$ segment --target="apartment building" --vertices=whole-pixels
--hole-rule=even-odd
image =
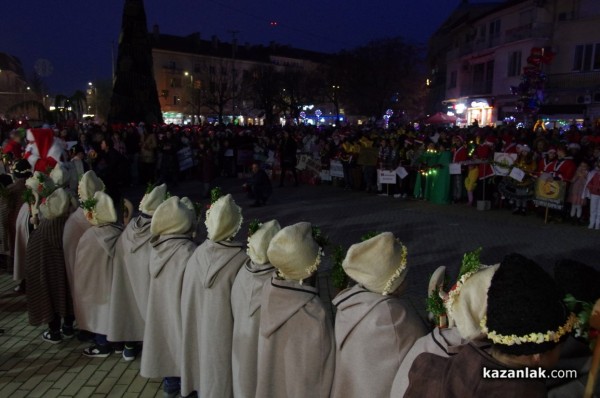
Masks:
[[[438,108],[454,113],[465,124],[473,124],[476,120],[479,125],[499,124],[509,120],[527,121],[529,115],[523,109],[522,98],[513,92],[523,81],[524,68],[530,65],[532,52],[543,53],[550,62],[539,65],[543,83],[534,94],[538,116],[547,120],[562,120],[566,123],[577,121],[582,123],[593,122],[600,117],[600,28],[600,3],[596,0],[511,0],[497,3],[473,4],[464,0],[431,39],[430,48],[436,49],[434,53],[430,52],[430,61],[434,66],[431,72],[437,72],[432,79],[439,93],[444,92],[443,99],[437,104]],[[436,37],[446,41],[445,49],[441,55]]]

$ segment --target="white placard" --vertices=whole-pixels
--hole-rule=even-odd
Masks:
[[[296,169],[301,170],[305,170],[308,157],[307,155],[301,155],[296,166]]]
[[[449,174],[452,175],[460,175],[462,172],[460,163],[450,163],[449,166]]]
[[[510,166],[513,164],[517,157],[517,154],[511,153],[496,152],[494,155],[494,162],[504,166],[500,166],[496,164],[492,166],[496,175],[501,176],[507,176],[510,170]]]
[[[320,175],[320,179],[323,181],[331,181],[332,179],[331,177],[330,170],[321,170]]]
[[[396,182],[396,175],[395,171],[383,170],[379,169],[378,172],[378,182],[381,184],[395,184]]]
[[[404,178],[409,175],[408,174],[407,170],[404,167],[400,166],[395,170],[395,174],[401,179],[405,179]]]
[[[514,166],[510,172],[509,177],[510,177],[520,182],[522,181],[525,176],[525,172],[522,170]]]
[[[330,163],[330,176],[333,177],[343,178],[344,177],[343,166],[341,162],[336,160],[331,160]]]

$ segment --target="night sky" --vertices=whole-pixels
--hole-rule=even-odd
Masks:
[[[332,52],[357,46],[377,38],[400,36],[423,44],[462,0],[430,0],[412,1],[352,0],[340,1],[306,0],[301,2],[262,0],[247,1],[221,0],[145,0],[148,29],[158,23],[161,33],[183,35],[198,31],[205,40],[216,34],[223,41],[231,41],[231,35],[228,31],[237,30],[239,43],[267,44],[271,41],[317,51]],[[53,73],[43,79],[52,94],[60,93],[69,95],[78,89],[85,89],[88,81],[111,78],[111,50],[113,41],[116,50],[120,29],[123,0],[88,1],[74,0],[43,0],[6,1],[2,4],[0,26],[0,51],[20,57],[28,79],[32,76],[36,59],[48,59],[53,67]],[[271,26],[271,22],[278,22],[276,27]]]

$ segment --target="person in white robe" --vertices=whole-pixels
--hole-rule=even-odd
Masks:
[[[113,273],[109,317],[108,340],[115,342],[124,342],[123,358],[127,361],[135,360],[140,343],[143,339],[150,281],[150,273],[149,269],[151,246],[151,225],[152,217],[158,207],[167,197],[167,187],[165,183],[154,188],[142,198],[139,208],[141,213],[127,224],[116,244],[113,266]]]
[[[122,232],[122,225],[116,224],[117,216],[114,204],[110,196],[103,192],[95,192],[92,203],[86,203],[85,215],[92,227],[85,231],[78,244],[73,275],[73,301],[79,303],[75,307],[75,315],[80,328],[96,334],[95,344],[83,350],[83,355],[90,357],[107,357],[112,353],[113,349],[106,336],[108,331],[113,261],[115,250],[115,245]]]
[[[277,273],[263,288],[259,334],[256,397],[325,398],[330,396],[335,364],[335,344],[332,323],[315,287],[311,286],[310,280],[321,262],[322,250],[313,237],[311,223],[302,222],[284,228],[276,234],[271,241],[267,252],[269,260],[277,269]]]
[[[236,275],[248,258],[243,243],[232,240],[241,227],[242,219],[241,208],[237,205],[229,193],[215,201],[207,211],[206,222],[208,237],[196,250],[186,266],[182,296],[182,311],[183,333],[182,343],[183,353],[181,365],[181,393],[185,396],[195,391],[204,398],[224,398],[232,396],[232,373],[231,366],[232,354],[233,316],[231,308],[231,290]]]
[[[260,319],[262,290],[266,282],[270,280],[275,269],[269,262],[267,255],[267,249],[272,238],[281,228],[277,220],[272,220],[259,226],[258,230],[251,233],[248,239],[248,247],[247,251],[249,258],[239,272],[233,284],[231,296],[231,306],[233,315],[232,367],[233,395],[237,398],[251,398],[255,397],[256,385],[258,340],[258,334]]]
[[[156,210],[152,218],[150,230],[152,235],[149,264],[150,280],[147,309],[145,317],[146,325],[143,338],[145,348],[141,360],[140,374],[147,378],[163,378],[163,390],[168,397],[176,397],[180,389],[180,368],[182,344],[181,297],[184,273],[187,263],[197,246],[192,239],[194,210],[188,207],[185,201],[173,196],[163,202]]]
[[[413,346],[404,358],[392,383],[391,396],[403,397],[409,386],[409,372],[416,357],[423,353],[429,353],[448,358],[457,354],[463,346],[471,342],[479,346],[483,347],[487,344],[483,335],[480,324],[487,311],[487,292],[494,275],[500,264],[489,266],[481,265],[479,270],[458,283],[451,289],[453,297],[446,296],[445,305],[449,323],[452,327],[442,329],[436,328],[430,333],[417,340]]]
[[[63,236],[63,247],[67,277],[71,293],[74,293],[74,281],[73,277],[76,260],[76,255],[78,243],[84,234],[92,225],[87,219],[81,204],[94,197],[94,194],[99,191],[103,191],[105,187],[103,182],[97,176],[94,171],[88,171],[82,177],[78,185],[78,193],[80,205],[73,213],[71,213],[65,224]],[[78,303],[74,296],[73,301],[74,313],[78,314]]]

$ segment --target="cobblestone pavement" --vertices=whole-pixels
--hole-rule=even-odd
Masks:
[[[440,206],[421,201],[374,196],[361,192],[346,191],[333,186],[310,186],[275,188],[273,197],[266,207],[250,208],[251,200],[245,197],[238,179],[220,181],[224,191],[232,193],[243,208],[245,224],[239,238],[245,239],[247,221],[258,218],[264,221],[276,217],[283,226],[303,220],[319,225],[334,244],[341,244],[347,247],[368,231],[392,231],[408,248],[408,262],[410,267],[407,293],[414,306],[423,314],[425,292],[429,276],[438,265],[447,265],[451,279],[455,277],[464,252],[483,246],[482,262],[492,264],[500,261],[505,254],[515,251],[531,257],[550,272],[557,258],[569,257],[597,266],[600,255],[600,231],[590,231],[585,227],[566,224],[545,224],[541,215],[514,216],[507,210],[478,211],[465,205]],[[127,363],[116,353],[105,359],[90,359],[82,356],[81,352],[86,345],[75,340],[53,345],[43,342],[40,337],[45,328],[28,326],[25,296],[13,293],[14,283],[6,268],[0,268],[0,327],[6,330],[0,338],[0,397],[147,397],[162,396],[161,380],[139,377],[139,359]],[[328,268],[332,262],[326,256],[318,281],[322,297],[328,302],[332,290],[328,281]],[[186,182],[171,190],[172,194],[187,195],[198,201],[198,183]],[[140,200],[141,189],[128,193],[130,198]]]

